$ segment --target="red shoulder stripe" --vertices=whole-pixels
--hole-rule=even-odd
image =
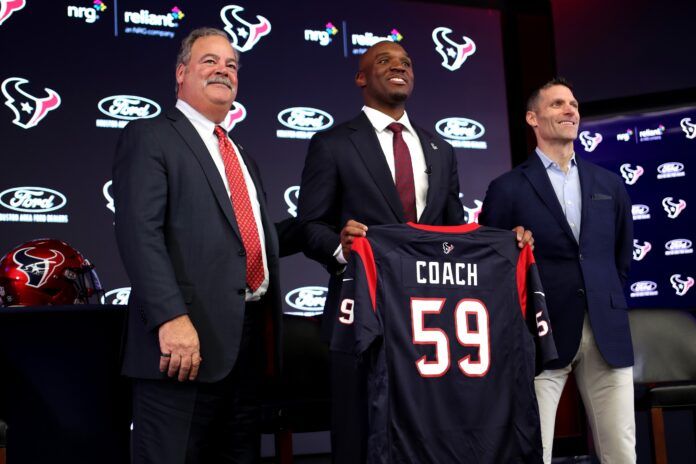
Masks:
[[[376,310],[376,288],[377,284],[376,265],[374,259],[373,251],[369,242],[365,237],[357,237],[352,246],[352,251],[359,255],[364,267],[373,311],[374,313]]]

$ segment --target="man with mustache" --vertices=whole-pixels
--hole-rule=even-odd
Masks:
[[[263,374],[273,370],[278,338],[281,306],[278,282],[278,238],[266,210],[264,193],[256,165],[221,126],[237,95],[239,57],[222,30],[203,28],[192,31],[182,42],[176,66],[177,105],[159,117],[131,122],[124,131],[118,146],[113,172],[116,212],[116,234],[121,255],[132,284],[124,349],[123,373],[133,379],[133,463],[250,463],[259,461],[260,444],[258,391]],[[267,346],[264,353],[263,334],[270,334]]]
[[[354,119],[314,136],[310,144],[302,176],[298,210],[298,217],[304,229],[306,243],[303,250],[306,255],[325,265],[331,274],[322,325],[322,337],[330,342],[333,326],[336,322],[343,270],[355,237],[369,235],[368,226],[401,223],[409,221],[432,225],[456,225],[464,222],[463,208],[459,199],[459,185],[456,159],[451,145],[411,123],[405,107],[414,86],[413,61],[401,45],[387,40],[371,46],[361,57],[355,83],[362,91],[364,105],[360,114]],[[331,359],[332,393],[332,448],[334,463],[365,463],[367,410],[365,374],[351,355],[334,352]],[[531,233],[517,227],[519,246],[531,241]]]

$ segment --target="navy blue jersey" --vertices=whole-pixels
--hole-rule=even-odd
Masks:
[[[336,319],[331,346],[333,350],[357,354],[367,364],[369,425],[368,463],[495,463],[542,462],[538,411],[533,384],[534,373],[546,362],[557,357],[540,282],[530,247],[518,249],[513,232],[471,224],[451,227],[400,224],[369,227],[368,237],[355,240],[343,283],[340,309]]]

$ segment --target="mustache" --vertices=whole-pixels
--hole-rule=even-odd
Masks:
[[[233,87],[232,83],[228,78],[221,76],[216,76],[206,80],[206,85],[214,83],[217,83],[225,85],[232,91]]]

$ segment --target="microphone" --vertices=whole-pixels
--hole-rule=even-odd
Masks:
[[[432,174],[432,166],[428,164],[424,172],[425,174],[430,175]]]

